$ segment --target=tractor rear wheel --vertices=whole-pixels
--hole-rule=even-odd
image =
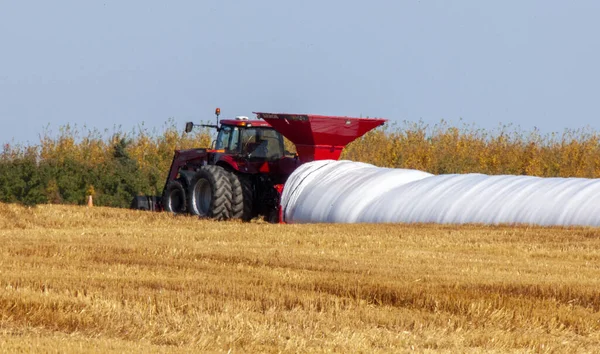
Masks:
[[[247,176],[230,172],[230,180],[232,188],[231,218],[240,219],[244,221],[249,221],[252,219],[253,203],[253,188],[251,179]]]
[[[187,213],[186,194],[185,189],[180,181],[174,180],[168,183],[163,194],[162,201],[163,207],[165,211],[171,212],[176,214]]]
[[[231,202],[232,196],[231,183],[226,170],[219,166],[210,165],[201,167],[191,180],[188,191],[188,204],[190,213],[202,217],[209,217],[218,220],[225,220],[231,218]]]

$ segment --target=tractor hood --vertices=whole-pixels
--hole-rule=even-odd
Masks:
[[[302,163],[318,160],[332,159],[337,160],[346,145],[375,128],[383,124],[388,120],[377,118],[359,118],[305,114],[272,113],[254,112],[258,118],[262,118],[276,130],[296,145],[299,158]]]

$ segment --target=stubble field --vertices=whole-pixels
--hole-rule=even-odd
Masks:
[[[5,352],[33,351],[40,352],[204,351],[213,352],[405,352],[595,352],[600,346],[600,228],[546,228],[499,226],[381,225],[274,225],[259,223],[213,222],[159,213],[147,213],[117,209],[43,205],[33,208],[0,204],[0,351]]]

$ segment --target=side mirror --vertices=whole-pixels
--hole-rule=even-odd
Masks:
[[[186,133],[190,133],[193,129],[194,125],[193,122],[187,122],[185,127],[185,131]]]

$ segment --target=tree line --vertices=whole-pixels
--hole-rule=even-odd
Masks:
[[[47,130],[41,135],[39,143],[26,145],[4,145],[0,157],[0,201],[30,205],[47,203],[84,204],[88,195],[93,195],[96,206],[128,207],[134,195],[161,195],[175,149],[209,146],[215,134],[206,129],[188,134],[171,119],[160,129],[149,130],[142,125],[127,134],[118,129],[101,132],[83,127],[82,131],[71,125],[60,127],[57,135]],[[384,167],[420,169],[435,174],[460,173],[510,174],[549,177],[600,177],[600,136],[593,129],[566,130],[562,133],[541,134],[538,130],[527,131],[508,125],[490,131],[467,125],[452,125],[443,121],[432,126],[421,122],[392,123],[368,133],[348,146],[341,158],[370,163]]]

